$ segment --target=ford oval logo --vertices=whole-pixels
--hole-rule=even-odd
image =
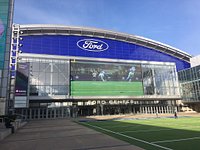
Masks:
[[[99,52],[107,50],[109,48],[108,44],[100,40],[94,39],[82,39],[81,41],[80,39],[77,43],[77,46],[82,49],[88,51]]]

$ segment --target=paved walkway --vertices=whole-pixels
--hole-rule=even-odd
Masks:
[[[32,121],[28,123],[23,127],[16,132],[16,133],[9,136],[0,142],[0,149],[3,150],[98,150],[96,149],[105,150],[142,150],[142,149],[125,142],[119,140],[109,136],[80,125],[70,120],[64,119],[59,119],[55,120],[46,120]]]

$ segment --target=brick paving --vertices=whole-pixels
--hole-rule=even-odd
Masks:
[[[25,126],[16,131],[16,133],[10,135],[0,142],[0,149],[3,150],[98,150],[96,149],[105,150],[143,150],[140,148],[120,140],[114,138],[99,132],[95,131],[84,126],[78,124],[68,119],[56,119],[54,120],[44,120],[32,121],[28,122]]]

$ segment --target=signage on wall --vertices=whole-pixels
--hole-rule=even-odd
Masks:
[[[16,96],[27,96],[28,92],[27,94],[28,89],[28,85],[29,71],[29,63],[18,63],[18,67],[16,75],[15,93]]]
[[[82,49],[88,51],[97,52],[101,52],[106,50],[110,47],[109,46],[106,42],[100,40],[94,39],[81,39],[83,40],[79,40],[77,43],[77,46]]]

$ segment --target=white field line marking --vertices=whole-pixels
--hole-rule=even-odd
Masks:
[[[140,132],[138,133],[143,132],[153,132],[162,131],[175,130],[173,129],[162,129],[158,130],[154,129],[155,130],[143,130],[131,131],[132,130],[128,131],[120,132],[118,133],[126,133],[133,132],[135,133]]]
[[[108,132],[118,135],[131,139],[137,141],[151,145],[157,147],[167,150],[174,150],[166,147],[165,147],[152,143],[142,140],[129,136],[116,132],[106,129],[96,126],[91,125],[87,123],[83,123],[85,124],[94,128],[95,128]]]
[[[194,137],[190,138],[180,139],[171,140],[157,141],[151,143],[163,143],[176,142],[183,141],[196,139],[200,139],[200,137]]]
[[[89,93],[87,92],[93,93],[97,93],[97,91],[92,91],[84,90],[86,91],[81,91],[75,92],[75,91],[72,93]],[[114,90],[116,91],[112,91],[113,92],[113,93],[115,92],[119,93],[117,92],[124,92],[120,90]],[[126,91],[126,93],[134,93],[133,91]],[[112,92],[111,91],[100,91],[102,92]],[[138,92],[135,92],[135,94],[136,93]]]
[[[130,125],[120,126],[120,124],[118,125],[108,126],[104,126],[102,127],[109,128],[116,128],[121,127],[119,128],[131,127],[135,127],[144,126],[142,125]]]

